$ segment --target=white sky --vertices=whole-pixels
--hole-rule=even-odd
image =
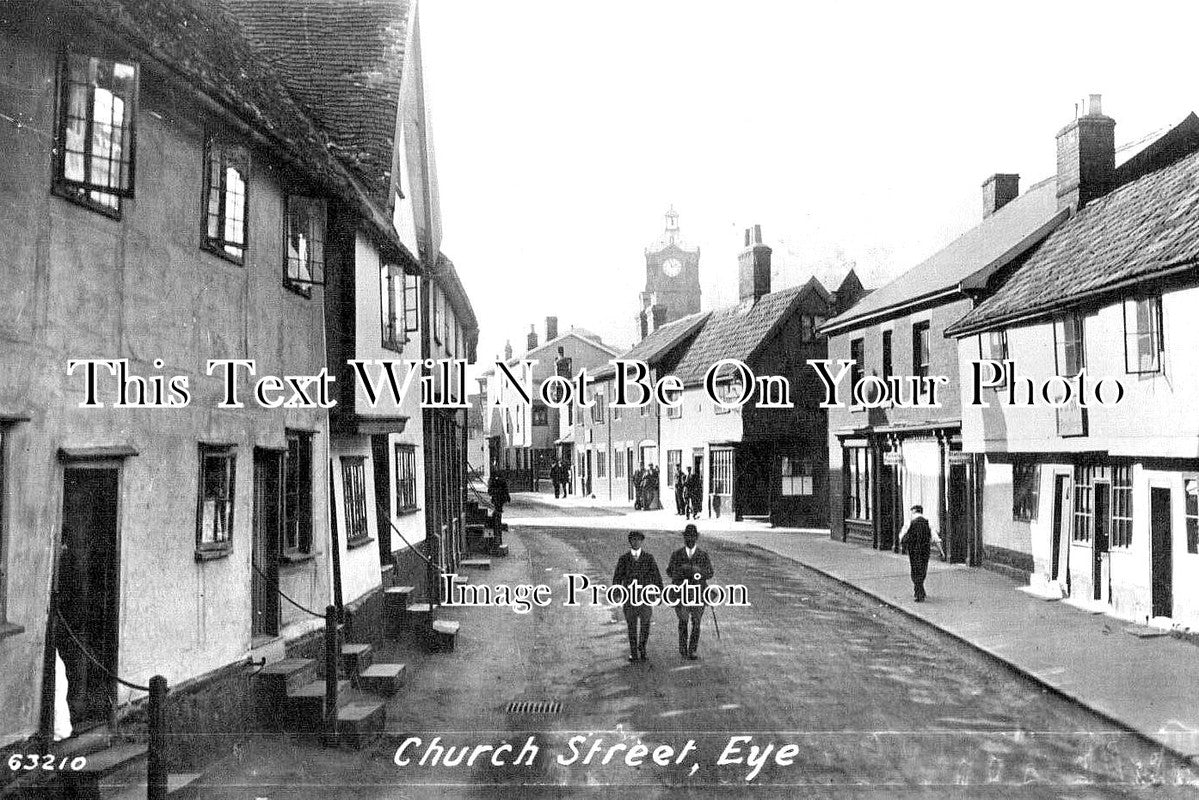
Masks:
[[[1118,145],[1179,121],[1199,104],[1198,5],[1191,3],[917,3],[681,2],[638,0],[582,3],[559,0],[423,0],[421,18],[428,95],[434,124],[446,253],[455,261],[480,320],[479,368],[488,365],[509,338],[520,354],[531,322],[543,338],[545,315],[557,314],[561,328],[586,327],[617,346],[632,345],[639,292],[644,282],[644,249],[662,231],[665,208],[674,203],[684,238],[699,246],[705,309],[735,303],[741,230],[757,222],[775,251],[775,289],[796,284],[810,274],[853,262],[867,286],[878,286],[923,259],[981,218],[981,181],[994,172],[1019,172],[1023,189],[1054,171],[1055,133],[1074,116],[1074,104],[1088,93],[1103,93],[1103,111],[1115,119]]]

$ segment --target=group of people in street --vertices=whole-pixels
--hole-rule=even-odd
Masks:
[[[566,462],[561,459],[556,459],[550,468],[550,476],[553,486],[555,499],[565,498],[569,492],[571,467]]]
[[[709,553],[697,547],[699,533],[695,525],[687,524],[683,532],[683,546],[671,553],[665,574],[676,585],[697,584],[702,595],[714,573]],[[618,559],[612,584],[627,587],[634,585],[663,587],[663,580],[654,556],[643,549],[645,535],[640,531],[635,530],[628,533],[629,550]],[[707,606],[701,601],[695,604],[680,603],[674,607],[678,623],[678,647],[681,658],[697,661],[701,621]],[[652,616],[652,606],[626,602],[623,609],[627,625],[630,663],[647,661],[647,646]]]
[[[681,515],[688,519],[698,519],[702,511],[703,501],[703,493],[702,476],[690,467],[688,467],[685,474],[680,466],[676,466],[674,478],[674,485],[677,515]]]
[[[635,496],[634,510],[658,510],[662,508],[660,497],[660,472],[655,465],[651,464],[647,467],[641,466],[632,474],[632,479]]]

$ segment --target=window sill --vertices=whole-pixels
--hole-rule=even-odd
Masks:
[[[0,621],[0,640],[10,636],[16,635],[24,632],[26,630],[23,626],[8,622]]]
[[[411,340],[407,337],[402,340],[384,340],[380,343],[382,348],[398,353],[402,353],[405,346]]]
[[[279,554],[278,560],[281,565],[296,565],[306,563],[315,559],[321,553],[315,552],[290,551]]]
[[[346,546],[348,550],[357,549],[376,541],[374,538],[367,536],[354,539],[347,540]]]
[[[244,267],[245,265],[245,259],[244,254],[240,257],[235,256],[227,252],[219,245],[206,241],[202,241],[200,247],[201,250],[234,265]]]
[[[408,516],[416,513],[420,511],[420,506],[413,506],[409,507],[397,509],[396,514],[398,516]]]
[[[57,183],[52,186],[52,194],[75,205],[117,221],[121,221],[123,216],[120,199],[118,199],[118,205],[116,209],[92,200],[85,195],[76,194],[73,186]]]
[[[227,547],[206,549],[196,549],[195,554],[195,561],[208,561],[220,559],[230,556],[233,552],[232,546]]]
[[[311,299],[311,286],[305,286],[294,282],[287,278],[283,279],[283,288],[292,294],[305,299]]]

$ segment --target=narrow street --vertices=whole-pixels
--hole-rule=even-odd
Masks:
[[[746,584],[753,607],[720,609],[721,639],[706,615],[698,663],[679,660],[674,616],[669,609],[656,609],[647,664],[628,664],[624,622],[619,610],[587,605],[564,607],[566,573],[579,571],[604,584],[625,544],[623,529],[514,529],[507,538],[513,554],[470,576],[473,583],[546,583],[554,589],[554,603],[523,615],[504,608],[442,608],[442,616],[463,621],[456,654],[428,656],[388,709],[388,736],[361,753],[320,749],[315,744],[262,738],[205,778],[202,797],[553,797],[588,786],[592,796],[685,797],[716,792],[737,796],[749,786],[785,797],[976,797],[1168,797],[1189,795],[1195,775],[1169,755],[1011,673],[962,645],[845,587],[760,549],[700,539],[711,555],[720,582]],[[417,762],[435,736],[442,747],[510,742],[518,752],[531,735],[540,751],[531,765],[493,767],[486,752],[472,766],[420,766]],[[680,764],[626,766],[622,749],[606,764],[599,763],[612,744],[670,745],[676,756],[690,739],[696,743]],[[650,533],[644,547],[663,565],[678,542],[672,534]],[[508,714],[510,702],[560,702],[560,714]],[[749,747],[774,744],[774,752],[758,770],[744,762]],[[723,765],[716,764],[734,736],[753,737]],[[775,764],[772,756],[787,743],[798,747],[790,766]],[[396,748],[411,736],[422,739],[405,749],[410,765],[395,764]],[[581,763],[593,742],[603,740],[590,764]],[[569,745],[573,736],[585,737],[577,758]],[[512,509],[528,517],[539,509]]]

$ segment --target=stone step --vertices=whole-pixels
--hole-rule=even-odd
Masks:
[[[279,703],[290,693],[317,679],[319,667],[317,660],[301,658],[285,658],[265,666],[255,677],[255,683],[260,695],[272,703]]]
[[[491,562],[490,558],[468,558],[461,561],[459,566],[463,568],[469,568],[485,570],[491,570]]]
[[[403,607],[407,605],[412,598],[415,592],[415,586],[393,586],[384,590],[385,605]]]
[[[145,744],[129,743],[120,743],[103,749],[90,752],[85,755],[86,763],[80,770],[66,770],[58,773],[50,783],[52,790],[62,797],[81,798],[101,797],[99,785],[102,780],[118,772],[139,767],[144,770],[148,749]]]
[[[279,723],[286,731],[319,733],[323,727],[325,707],[326,687],[324,680],[312,682],[289,694],[282,705]],[[347,680],[338,680],[338,704],[339,708],[350,702],[351,683]]]
[[[470,580],[469,576],[465,575],[456,574],[454,578],[454,584],[469,584]]]
[[[430,649],[434,652],[453,652],[455,648],[456,638],[460,629],[460,622],[451,620],[439,619],[432,622],[432,634],[430,640]]]
[[[145,800],[147,793],[146,776],[143,772],[139,780],[124,781],[112,783],[102,782],[100,786],[100,796],[105,800]],[[192,785],[201,777],[201,773],[172,773],[167,775],[167,791],[168,797],[176,794],[181,796],[186,788]]]
[[[509,546],[505,544],[501,545],[496,545],[491,548],[491,555],[494,557],[498,557],[503,558],[509,556]]]
[[[358,700],[341,707],[338,713],[337,730],[339,742],[359,749],[382,734],[386,721],[385,702],[376,701]]]
[[[370,644],[360,643],[347,643],[342,646],[341,659],[341,665],[344,675],[352,679],[373,663],[373,649]]]
[[[375,663],[365,669],[358,677],[358,686],[362,690],[387,696],[391,696],[397,693],[404,684],[406,677],[406,665],[397,663]]]

